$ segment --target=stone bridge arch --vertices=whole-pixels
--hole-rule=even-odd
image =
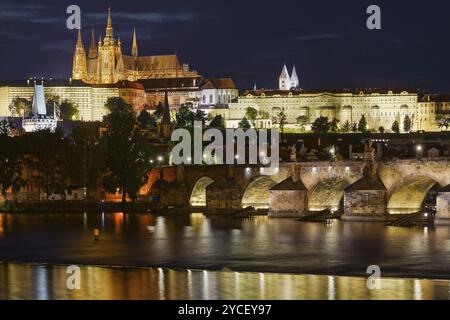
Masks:
[[[252,206],[258,209],[268,209],[269,207],[270,189],[278,183],[270,176],[265,176],[261,175],[254,178],[244,187],[241,199],[242,207],[244,208],[250,206]]]
[[[441,186],[446,186],[450,184],[450,162],[446,160],[397,160],[383,163],[382,162],[379,168],[379,175],[387,189],[388,197],[392,195],[395,190],[402,184],[404,183],[405,179],[416,176],[425,176],[433,180]]]
[[[342,177],[330,177],[322,180],[318,182],[314,188],[310,191],[308,199],[308,209],[311,211],[317,211],[330,210],[337,211],[342,208],[342,204],[344,195],[345,188],[351,184],[348,180]]]
[[[389,214],[410,214],[419,212],[422,208],[427,195],[434,187],[438,188],[443,186],[431,174],[422,174],[420,172],[417,174],[410,174],[403,178],[397,183],[395,185],[388,199],[387,210]]]
[[[208,176],[202,176],[201,178],[200,176],[189,191],[188,196],[189,194],[189,203],[191,207],[205,207],[206,205],[206,188],[210,185],[214,183],[215,181],[214,179]]]

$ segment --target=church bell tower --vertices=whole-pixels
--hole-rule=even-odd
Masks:
[[[290,90],[291,82],[289,74],[287,69],[286,64],[284,64],[279,79],[279,90]]]

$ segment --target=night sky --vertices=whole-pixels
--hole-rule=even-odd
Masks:
[[[67,78],[71,76],[72,59],[77,32],[66,28],[66,8],[73,3],[81,6],[83,39],[87,51],[91,27],[95,29],[96,37],[105,33],[107,8],[112,7],[115,36],[121,35],[123,54],[130,54],[133,26],[137,29],[140,55],[169,54],[177,52],[182,60],[206,77],[232,76],[240,89],[249,89],[256,82],[258,87],[271,88],[277,87],[282,64],[286,62],[290,70],[295,62],[302,87],[308,89],[378,87],[418,87],[437,92],[450,92],[450,0],[408,1],[404,0],[340,1],[311,0],[279,1],[228,0],[224,1],[166,0],[126,1],[60,0],[48,1],[0,0],[0,79],[21,79],[33,76],[40,77]],[[371,31],[366,28],[366,8],[372,4],[380,5],[382,12],[382,31]]]

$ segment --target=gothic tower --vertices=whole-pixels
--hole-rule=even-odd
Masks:
[[[136,60],[138,56],[137,38],[136,34],[136,30],[134,27],[133,40],[132,49],[131,53],[134,59]]]
[[[295,66],[293,66],[293,68],[290,79],[291,82],[290,87],[293,88],[298,89],[299,87],[299,81],[296,70]]]
[[[87,71],[86,54],[82,40],[81,32],[80,28],[78,31],[78,35],[77,42],[73,59],[73,65],[72,78],[76,80],[81,80],[86,81],[87,75]]]
[[[109,84],[116,83],[115,71],[116,65],[116,58],[117,48],[119,47],[114,38],[113,30],[111,13],[111,9],[109,7],[108,11],[108,15],[106,33],[102,43],[99,43],[98,56],[98,79],[100,83]]]
[[[97,59],[98,57],[98,52],[97,48],[96,43],[94,32],[94,30],[92,30],[91,39],[90,47],[89,48],[88,58],[91,59]]]
[[[290,90],[291,81],[290,78],[286,65],[285,63],[279,78],[279,90]]]

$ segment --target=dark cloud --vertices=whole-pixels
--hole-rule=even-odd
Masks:
[[[275,87],[282,63],[296,64],[301,83],[305,88],[388,86],[422,87],[436,91],[450,91],[450,58],[450,39],[449,1],[430,0],[426,2],[376,0],[382,11],[382,31],[369,31],[366,27],[366,8],[374,1],[358,0],[337,1],[333,0],[306,1],[302,0],[268,1],[244,0],[211,1],[201,0],[103,1],[82,0],[72,1],[60,0],[22,1],[2,0],[0,4],[0,78],[5,79],[25,77],[31,75],[50,77],[70,77],[72,57],[77,32],[65,27],[67,17],[66,8],[74,3],[81,7],[83,37],[86,47],[89,43],[90,29],[94,28],[97,37],[105,32],[107,7],[112,6],[115,33],[121,37],[124,51],[129,54],[133,27],[137,28],[140,54],[166,54],[178,52],[182,60],[206,76],[232,76],[241,89],[252,87],[255,82],[262,87]]]

